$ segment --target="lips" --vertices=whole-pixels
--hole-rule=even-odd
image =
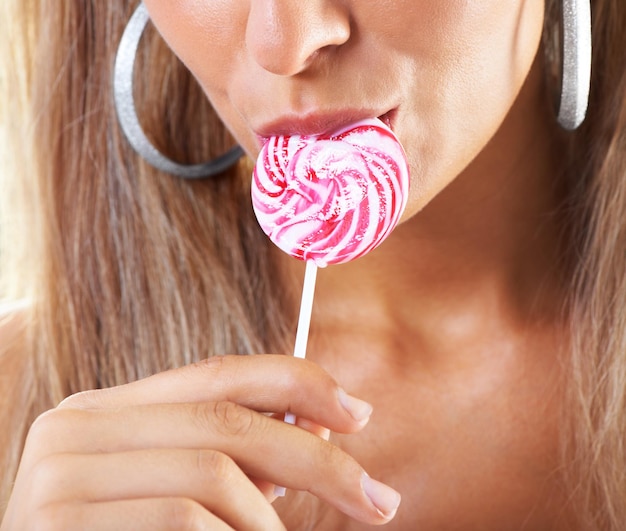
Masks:
[[[396,108],[382,112],[368,109],[352,110],[342,110],[330,112],[321,112],[304,115],[286,115],[255,128],[255,132],[261,143],[265,143],[268,138],[275,136],[316,136],[326,134],[345,126],[370,118],[377,117],[393,131],[393,123],[397,110]]]

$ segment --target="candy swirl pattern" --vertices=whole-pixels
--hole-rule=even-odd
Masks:
[[[279,248],[298,259],[315,262],[319,267],[347,262],[359,258],[377,247],[390,233],[397,224],[406,205],[409,182],[409,172],[404,150],[391,130],[379,119],[369,119],[351,125],[329,134],[317,136],[287,136],[271,137],[262,148],[254,170],[252,182],[252,201],[255,214],[262,229]]]

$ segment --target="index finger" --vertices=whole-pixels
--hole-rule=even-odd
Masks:
[[[260,412],[284,413],[289,412],[317,423],[334,431],[349,433],[360,430],[367,422],[372,412],[371,405],[348,395],[326,371],[310,361],[298,359],[289,356],[264,354],[249,356],[216,356],[195,364],[157,374],[139,381],[108,389],[81,392],[64,400],[58,407],[78,409],[111,409],[133,405],[212,402],[229,401]]]

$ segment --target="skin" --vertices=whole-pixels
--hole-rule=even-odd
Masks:
[[[406,150],[412,173],[411,194],[403,222],[380,248],[358,261],[326,269],[319,276],[308,361],[280,357],[226,358],[176,370],[124,387],[73,396],[38,420],[32,428],[2,531],[28,528],[91,529],[232,529],[307,529],[302,515],[312,514],[318,529],[360,529],[390,521],[387,528],[436,530],[573,529],[556,479],[560,362],[565,335],[560,319],[559,220],[555,213],[562,195],[556,183],[560,135],[546,97],[538,52],[544,6],[542,0],[407,0],[364,2],[360,0],[215,0],[145,0],[153,21],[167,42],[193,72],[229,128],[253,158],[260,148],[259,134],[320,132],[333,123],[391,113],[393,128]],[[284,267],[296,290],[301,282],[301,264],[285,256]],[[296,412],[300,426],[292,427],[260,413]],[[402,493],[402,505],[395,491],[364,479],[363,470]],[[288,486],[288,497],[275,502],[273,484]],[[340,394],[337,383],[374,407]]]

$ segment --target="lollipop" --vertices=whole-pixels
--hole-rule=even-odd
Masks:
[[[252,188],[253,207],[261,228],[277,246],[290,255],[322,267],[328,264],[340,264],[360,257],[377,247],[389,234],[398,222],[406,203],[409,178],[407,165],[403,149],[390,129],[380,120],[370,118],[328,134],[316,136],[283,136],[270,138],[263,147],[254,170]]]
[[[252,201],[255,214],[262,229],[279,248],[307,264],[294,352],[295,357],[305,358],[312,309],[317,268],[332,264],[340,264],[359,258],[377,247],[390,233],[398,222],[406,204],[409,181],[409,172],[403,148],[389,128],[378,119],[368,119],[348,126],[334,132],[316,136],[285,136],[271,137],[263,146],[254,170],[252,182]],[[295,416],[287,412],[284,422],[295,423]],[[276,495],[285,495],[285,488],[276,487]]]

